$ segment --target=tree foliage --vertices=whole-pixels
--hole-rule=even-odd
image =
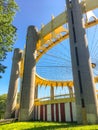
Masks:
[[[6,102],[7,94],[2,94],[4,95],[0,95],[0,119],[5,117],[4,116],[6,106]]]
[[[4,118],[6,106],[7,96],[7,94],[2,94],[4,95],[0,95],[0,119],[3,118]],[[20,93],[18,91],[17,96],[17,104],[19,104],[20,100],[19,102],[20,98]]]
[[[13,47],[14,42],[15,44],[16,34],[16,27],[15,27],[12,25],[13,19],[17,10],[18,10],[18,7],[15,1],[13,0],[0,0],[0,62],[4,61],[5,57],[6,59],[7,53],[8,52],[12,51]],[[0,73],[4,73],[6,66],[1,63],[0,64]]]

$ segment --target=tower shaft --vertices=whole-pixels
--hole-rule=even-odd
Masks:
[[[7,98],[6,108],[5,117],[6,119],[11,118],[15,116],[15,112],[14,114],[17,102],[17,93],[18,85],[19,71],[19,62],[21,58],[21,51],[19,49],[15,49],[14,52],[12,63],[11,76],[10,77],[9,88]]]
[[[70,44],[71,53],[72,63],[73,76],[75,91],[76,100],[77,118],[78,123],[89,123],[93,124],[98,122],[98,110],[97,97],[95,89],[94,79],[92,70],[91,65],[90,57],[89,53],[87,40],[85,30],[83,26],[83,18],[81,8],[78,0],[66,0],[68,17],[69,30]]]
[[[36,63],[36,44],[38,39],[38,35],[34,26],[30,26],[29,25],[27,34],[26,49],[25,54],[24,69],[23,78],[21,92],[20,106],[20,110],[19,119],[21,121],[32,120],[33,118],[34,101],[35,93],[35,79]]]

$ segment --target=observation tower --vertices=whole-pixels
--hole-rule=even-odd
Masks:
[[[98,77],[94,73],[97,67],[97,64],[96,60],[92,59],[89,49],[89,43],[87,39],[86,33],[86,29],[90,28],[98,25],[98,20],[93,11],[98,8],[98,0],[85,0],[78,1],[80,0],[66,0],[66,5],[67,9],[62,13],[56,17],[52,17],[52,19],[49,23],[45,25],[38,31],[37,31],[35,26],[29,26],[27,32],[26,45],[25,50],[15,49],[13,59],[12,68],[9,86],[5,118],[17,117],[18,117],[19,121],[39,120],[48,121],[54,121],[73,122],[77,121],[80,124],[94,124],[98,123],[98,103],[96,85],[98,81]],[[65,49],[65,44],[60,42],[67,40],[69,37],[69,45],[65,51],[69,48],[70,61],[70,65],[66,62],[61,65],[60,62],[53,65],[57,68],[59,63],[61,70],[66,66],[66,71],[70,69],[69,73],[65,72],[67,76],[63,79],[59,79],[59,73],[55,73],[58,77],[58,79],[50,79],[43,77],[39,76],[38,68],[41,70],[41,66],[44,69],[48,67],[52,69],[52,65],[48,66],[49,65],[40,66],[40,62],[44,55],[52,56],[52,59],[54,55],[50,53],[53,48],[61,44]],[[45,93],[42,92],[44,98],[39,98],[38,96],[40,92],[39,86],[43,87],[48,88],[50,95],[49,97],[45,97]],[[17,97],[18,79],[20,76],[21,80],[20,100],[19,107],[17,107]],[[67,93],[56,95],[54,90],[60,87],[62,88],[61,92],[67,88]],[[42,60],[43,64],[47,62],[47,60]],[[58,55],[56,55],[55,64],[57,61]],[[93,50],[93,45],[91,45],[91,50]],[[95,55],[97,60],[97,51]],[[73,74],[69,77],[67,77],[70,74]],[[65,59],[69,60],[63,55]],[[93,39],[96,37],[94,35]]]

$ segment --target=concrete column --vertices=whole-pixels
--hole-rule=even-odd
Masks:
[[[35,69],[36,65],[36,44],[38,40],[38,34],[34,26],[30,26],[29,25],[27,34],[26,47],[25,58],[24,65],[24,69],[23,78],[21,92],[20,107],[19,119],[20,121],[33,120],[33,115],[34,103],[35,87],[35,73],[36,67]]]
[[[38,98],[38,85],[36,85],[35,90],[35,99]]]
[[[51,100],[54,100],[54,87],[51,87],[50,90],[50,96]]]
[[[13,61],[12,62],[12,66],[10,80],[8,93],[7,98],[6,108],[5,117],[6,119],[11,118],[12,118],[16,115],[14,115],[15,113],[15,109],[17,102],[17,94],[18,84],[19,70],[19,62],[21,58],[21,52],[18,48],[14,50]]]
[[[70,96],[70,98],[73,97],[73,88],[72,87],[68,87]]]
[[[72,61],[73,77],[75,89],[76,102],[77,114],[77,119],[78,123],[87,124],[87,123],[92,124],[98,123],[98,109],[97,98],[95,88],[93,73],[92,71],[90,58],[88,49],[88,45],[86,35],[85,30],[83,26],[83,20],[81,8],[78,0],[66,0],[68,17],[69,29],[70,43],[71,55]]]

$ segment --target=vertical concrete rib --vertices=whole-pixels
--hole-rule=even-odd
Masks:
[[[38,85],[36,85],[35,88],[35,99],[38,98]]]
[[[50,89],[50,96],[51,100],[54,100],[54,87],[51,86]]]
[[[26,47],[25,57],[24,68],[23,78],[22,85],[21,94],[20,107],[19,120],[21,121],[32,120],[33,116],[34,103],[35,85],[35,75],[36,59],[36,44],[38,40],[38,34],[34,26],[30,26],[29,25],[27,34]]]
[[[69,29],[70,40],[70,44],[72,63],[73,75],[75,91],[76,101],[77,115],[77,119],[78,123],[89,123],[93,124],[98,123],[98,109],[97,98],[96,94],[94,81],[90,58],[88,49],[88,45],[86,37],[85,29],[83,27],[83,18],[81,8],[78,0],[66,0],[68,17]]]
[[[7,98],[6,108],[5,117],[6,119],[11,118],[12,118],[16,115],[14,115],[15,113],[15,109],[17,101],[17,94],[18,84],[19,70],[19,62],[21,58],[21,52],[18,48],[14,50],[13,61],[12,62],[12,66],[10,80],[8,93]]]
[[[72,87],[68,87],[69,93],[71,98],[72,96],[73,98],[73,88]]]

